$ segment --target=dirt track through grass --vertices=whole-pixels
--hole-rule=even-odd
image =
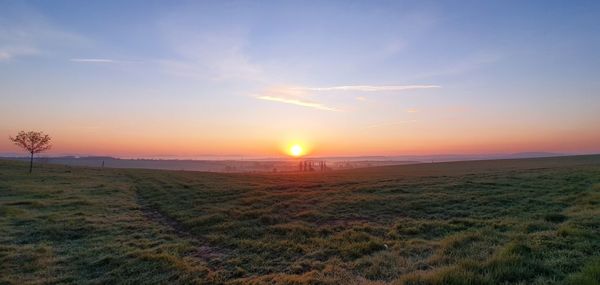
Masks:
[[[152,223],[157,223],[169,229],[180,238],[191,241],[193,246],[196,247],[196,251],[190,256],[198,258],[209,264],[213,263],[213,265],[218,266],[218,260],[223,257],[225,250],[209,245],[208,241],[197,236],[191,233],[177,221],[167,216],[151,206],[141,198],[138,192],[142,190],[136,189],[136,200],[145,217]]]

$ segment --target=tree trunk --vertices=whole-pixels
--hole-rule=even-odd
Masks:
[[[30,166],[29,171],[30,175],[32,173],[33,159],[33,152],[31,152],[30,161]]]

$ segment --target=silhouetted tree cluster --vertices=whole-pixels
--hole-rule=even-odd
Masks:
[[[327,169],[326,162],[324,161],[316,161],[318,162],[310,161],[300,161],[299,164],[299,171],[302,172],[306,172],[315,171],[317,167],[321,172],[328,170]]]
[[[51,141],[51,137],[41,132],[30,131],[28,132],[21,131],[14,137],[9,138],[14,144],[27,151],[30,153],[30,162],[29,173],[32,173],[33,162],[33,158],[34,154],[42,152],[47,150],[51,148],[50,141]]]

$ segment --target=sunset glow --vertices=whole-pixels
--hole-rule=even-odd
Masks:
[[[289,151],[292,156],[297,157],[301,156],[303,154],[303,150],[302,146],[301,146],[297,144],[291,146]]]

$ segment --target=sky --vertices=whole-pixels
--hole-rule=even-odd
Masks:
[[[7,138],[21,130],[40,130],[53,136],[53,147],[49,154],[107,155],[126,157],[193,157],[210,155],[281,156],[292,144],[301,144],[306,155],[397,155],[510,153],[536,151],[570,153],[600,153],[600,1],[295,1],[22,1],[0,0],[0,153],[19,153]]]

